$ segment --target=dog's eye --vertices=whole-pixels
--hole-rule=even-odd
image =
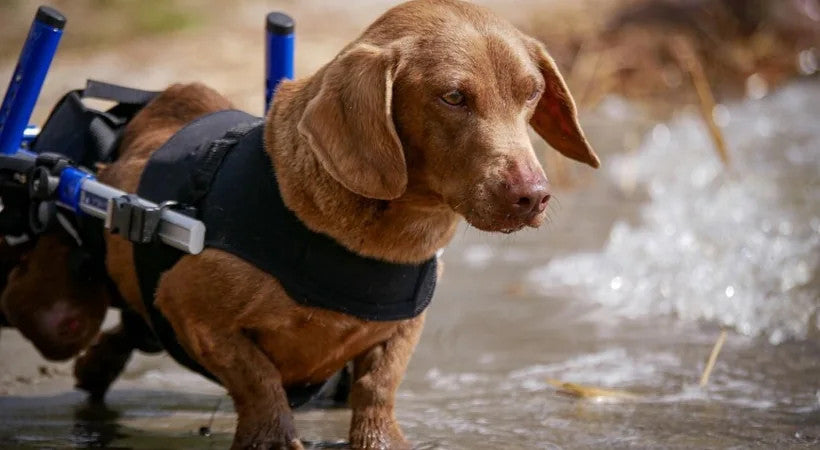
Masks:
[[[464,104],[466,99],[463,93],[458,90],[453,90],[441,96],[442,100],[449,105],[454,106],[460,106]]]
[[[535,88],[532,92],[527,99],[527,102],[531,102],[538,98],[541,93],[541,89],[539,88]]]

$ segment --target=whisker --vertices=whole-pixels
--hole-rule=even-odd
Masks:
[[[551,198],[551,202],[547,205],[551,205],[560,210],[561,206],[562,207],[560,199],[556,196],[553,195]]]

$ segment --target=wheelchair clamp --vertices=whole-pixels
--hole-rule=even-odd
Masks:
[[[118,234],[136,243],[151,243],[156,239],[163,210],[177,206],[177,201],[167,201],[155,206],[148,206],[140,201],[139,197],[132,193],[109,199],[106,226],[112,233]]]
[[[29,210],[29,227],[34,234],[40,234],[47,230],[55,220],[56,214],[56,193],[59,185],[61,172],[72,165],[72,161],[64,156],[53,153],[44,153],[37,156],[33,167],[27,178],[29,196],[31,203]]]
[[[37,200],[41,200],[53,199],[59,183],[59,176],[53,176],[48,168],[41,166],[36,166],[29,177],[29,192],[30,198]]]
[[[51,224],[53,224],[56,217],[57,211],[56,203],[53,201],[32,201],[31,206],[29,209],[29,227],[32,233],[36,235],[41,234],[50,228]]]

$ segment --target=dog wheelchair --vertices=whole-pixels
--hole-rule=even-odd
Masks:
[[[55,226],[74,228],[68,233],[90,228],[97,237],[83,240],[85,246],[103,246],[102,252],[91,249],[92,257],[104,260],[104,244],[99,244],[102,228],[121,235],[136,243],[158,242],[188,254],[199,254],[205,245],[205,224],[190,215],[191,211],[170,202],[157,204],[99,182],[96,178],[97,166],[116,160],[121,133],[130,119],[159,93],[88,80],[85,88],[69,92],[56,104],[43,128],[28,123],[66,24],[66,18],[57,10],[43,5],[37,11],[0,108],[0,236],[6,245],[15,246],[30,241]],[[294,28],[292,18],[280,12],[272,12],[266,16],[265,47],[265,111],[269,106],[280,80],[294,78]],[[138,341],[135,348],[152,353],[163,350],[152,331],[133,312],[123,309],[122,321]],[[325,384],[333,391],[317,393],[334,405],[344,404],[349,390],[349,372],[345,368]],[[82,101],[88,97],[116,102],[116,106],[104,111],[89,108]],[[97,393],[94,386],[81,385],[93,398],[104,394],[107,384]],[[72,223],[80,222],[84,226],[74,227],[66,222],[67,215]],[[9,326],[0,310],[0,325]]]
[[[205,225],[169,203],[159,205],[101,183],[95,179],[95,164],[109,162],[115,155],[121,132],[127,122],[139,108],[152,99],[156,93],[90,81],[85,89],[70,92],[59,102],[43,129],[28,123],[62,35],[66,20],[65,16],[53,8],[42,6],[37,12],[13,73],[0,110],[0,233],[10,241],[23,240],[41,233],[54,223],[58,211],[81,217],[91,217],[103,221],[105,228],[135,242],[146,243],[156,240],[187,253],[196,254],[202,251],[205,232]],[[293,78],[294,40],[292,19],[283,13],[273,12],[266,17],[266,47],[265,106],[267,110],[279,80]],[[105,112],[83,107],[82,98],[100,98],[117,102],[117,106]],[[74,144],[72,149],[62,148],[64,143]]]

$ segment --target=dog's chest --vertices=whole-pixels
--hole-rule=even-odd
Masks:
[[[286,317],[278,317],[276,321],[282,323],[283,327],[269,328],[258,330],[255,337],[260,348],[274,363],[280,371],[284,385],[323,382],[347,362],[376,345],[387,340],[396,330],[401,321],[385,322],[368,322],[344,314],[317,308],[301,306],[288,299],[287,302],[292,304],[287,310]]]

